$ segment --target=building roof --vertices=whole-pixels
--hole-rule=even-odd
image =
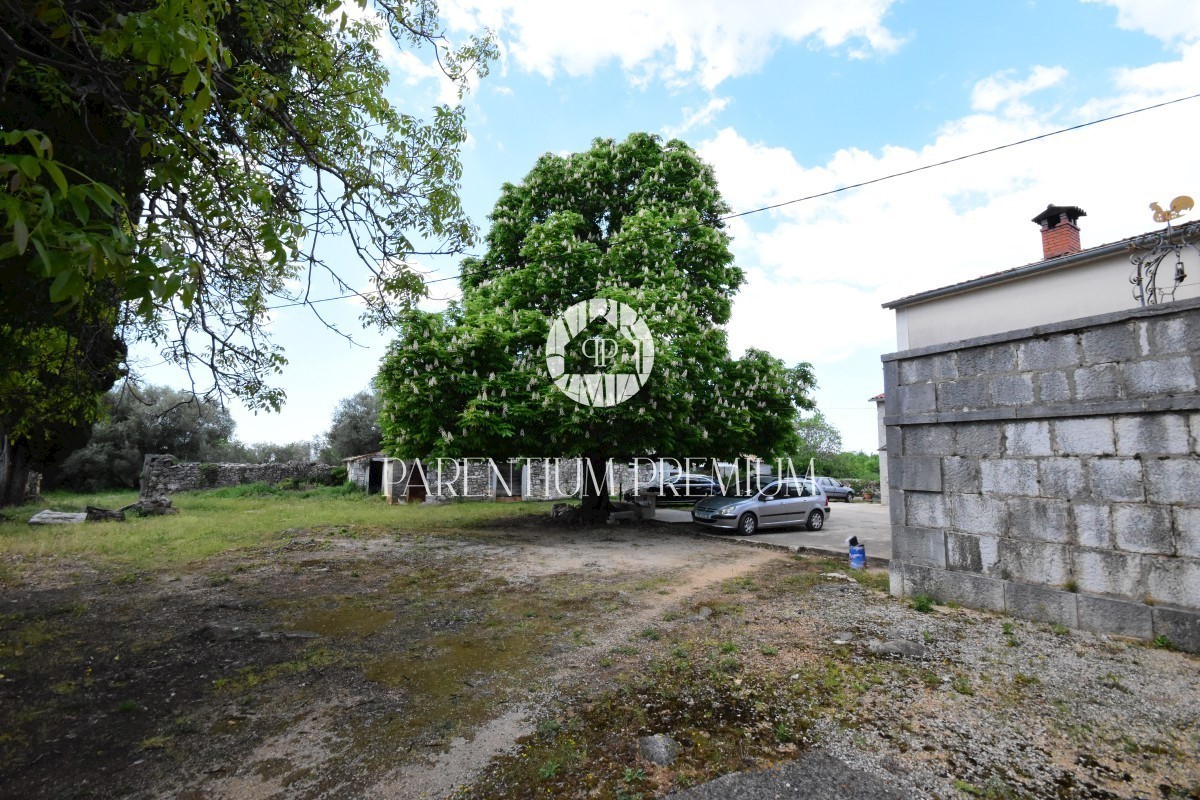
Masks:
[[[343,462],[347,462],[379,458],[387,458],[382,451],[378,451],[370,453],[348,457],[341,459]]]
[[[942,297],[969,291],[979,288],[1083,263],[1129,250],[1135,241],[1159,231],[1141,234],[1114,242],[1101,245],[1065,255],[1039,261],[1002,271],[988,274],[974,279],[908,296],[881,304],[884,309],[896,309],[914,305]]]
[[[885,399],[885,393],[880,393],[868,399],[870,400],[868,401],[881,402]]]

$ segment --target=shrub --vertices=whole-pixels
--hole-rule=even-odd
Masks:
[[[216,486],[219,479],[220,470],[219,465],[212,463],[201,463],[199,466],[199,484],[201,488],[212,488]]]

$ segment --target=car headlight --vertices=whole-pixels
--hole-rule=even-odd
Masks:
[[[723,515],[727,514],[736,508],[736,504],[727,504],[716,509],[715,512],[716,514]]]

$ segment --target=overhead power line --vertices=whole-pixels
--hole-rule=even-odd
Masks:
[[[744,211],[727,214],[718,219],[722,221],[745,217],[763,212],[817,199],[952,164],[1108,122],[1200,98],[1200,92],[1191,95],[1142,107],[1100,118],[951,158],[820,192]],[[272,310],[360,297],[362,293],[353,293],[345,295],[315,300],[309,300],[268,307]],[[452,275],[423,281],[425,286],[463,277],[465,273],[461,271]],[[463,254],[479,257],[475,254]]]

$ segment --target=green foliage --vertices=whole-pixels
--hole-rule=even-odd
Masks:
[[[217,485],[219,474],[219,465],[210,463],[203,463],[198,466],[201,488],[211,488]]]
[[[437,106],[428,121],[402,112],[385,98],[389,74],[373,41],[386,32],[402,47],[438,56],[448,78],[464,90],[470,70],[483,69],[495,51],[490,41],[473,40],[453,52],[440,35],[436,5],[428,0],[379,0],[372,14],[350,16],[340,0],[241,0],[237,3],[166,0],[137,7],[109,0],[82,5],[53,0],[33,5],[5,3],[5,27],[18,46],[5,50],[0,98],[0,176],[11,189],[1,197],[0,263],[12,260],[34,280],[48,280],[52,302],[82,303],[92,282],[110,283],[172,360],[210,365],[214,390],[239,394],[251,407],[278,407],[284,394],[264,382],[285,363],[281,350],[269,343],[263,323],[272,297],[294,300],[287,283],[308,268],[338,270],[304,242],[309,233],[338,234],[355,229],[358,255],[374,274],[376,288],[365,298],[373,316],[388,319],[393,301],[407,302],[424,293],[420,278],[404,265],[418,236],[453,251],[470,242],[474,233],[457,199],[458,151],[465,138],[462,107]]]
[[[182,461],[200,461],[221,460],[234,431],[234,423],[227,410],[211,403],[202,403],[189,393],[158,386],[140,387],[129,382],[120,389],[109,392],[104,398],[106,417],[93,426],[91,438],[87,445],[68,456],[58,470],[54,481],[56,485],[78,491],[96,491],[109,488],[138,486],[144,455],[169,453]],[[216,465],[203,463],[200,468],[203,486],[215,485]]]
[[[816,474],[828,476],[843,480],[879,481],[879,454],[868,455],[861,452],[846,452],[842,450],[841,432],[818,410],[808,417],[799,419],[795,423],[798,445],[792,460],[797,465],[807,465],[811,459],[815,462]]]
[[[373,391],[365,390],[340,401],[334,413],[331,426],[327,434],[328,445],[331,461],[339,461],[339,459],[380,451],[382,443],[382,435],[379,424],[379,404],[377,394]]]
[[[917,595],[912,598],[910,605],[913,610],[923,613],[927,613],[933,610],[934,603],[933,599],[925,595]]]
[[[466,137],[462,107],[436,106],[427,121],[403,112],[386,99],[388,73],[375,42],[382,33],[440,65],[462,94],[471,70],[484,71],[495,50],[490,40],[473,40],[453,51],[442,38],[434,0],[375,0],[371,13],[349,15],[340,0],[240,0],[236,3],[183,0],[13,3],[0,3],[4,45],[0,53],[0,229],[0,505],[20,501],[28,468],[50,463],[82,445],[133,339],[149,339],[171,361],[209,376],[200,394],[237,394],[251,409],[279,408],[285,393],[268,382],[286,361],[266,330],[271,306],[309,301],[304,273],[328,272],[342,289],[359,280],[341,263],[327,262],[312,238],[350,233],[360,263],[372,272],[373,288],[363,295],[370,318],[384,322],[425,292],[406,259],[418,247],[459,252],[475,235],[458,199],[459,149]]]
[[[731,458],[750,453],[766,458],[794,452],[796,408],[810,408],[815,381],[808,363],[789,368],[765,352],[750,350],[740,359],[730,358],[722,325],[728,322],[732,297],[745,278],[733,261],[720,216],[728,211],[711,171],[684,142],[635,133],[622,142],[598,138],[587,151],[567,156],[545,154],[519,185],[505,184],[494,209],[485,257],[463,261],[462,301],[439,315],[414,311],[404,316],[378,376],[384,448],[400,457],[482,455],[501,457],[529,455],[611,457],[697,455]],[[617,406],[598,408],[577,404],[553,386],[546,367],[545,346],[552,319],[572,305],[595,297],[618,301],[633,307],[651,330],[656,353],[653,371],[638,393]],[[567,361],[581,359],[581,333],[567,350]],[[620,336],[597,322],[586,333]]]

